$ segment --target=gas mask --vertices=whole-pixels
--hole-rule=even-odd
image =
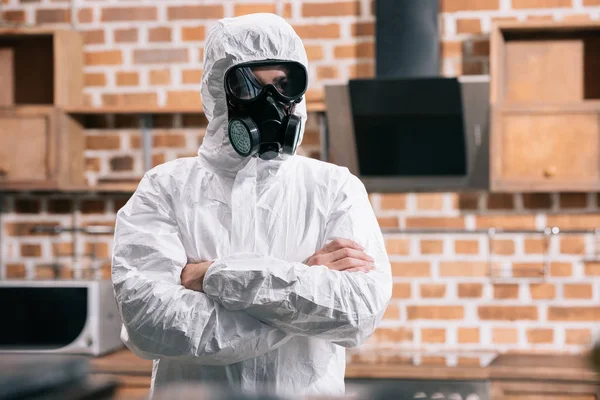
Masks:
[[[281,153],[291,155],[295,154],[301,133],[301,119],[293,114],[295,106],[300,102],[307,88],[307,70],[301,63],[286,61],[261,61],[241,64],[230,68],[225,75],[225,87],[228,104],[229,118],[228,133],[230,141],[235,151],[241,156],[248,157],[257,155],[264,160],[274,159]]]

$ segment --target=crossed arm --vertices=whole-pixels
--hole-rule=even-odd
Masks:
[[[163,205],[159,190],[149,177],[145,177],[135,195],[118,214],[113,255],[113,280],[115,293],[124,325],[123,338],[132,351],[144,358],[189,358],[208,365],[226,365],[262,355],[282,345],[294,335],[321,337],[347,347],[358,345],[372,333],[382,316],[391,295],[390,269],[380,231],[361,183],[357,190],[348,190],[352,195],[341,199],[326,229],[328,238],[340,237],[351,238],[362,245],[373,258],[374,270],[368,272],[340,272],[327,266],[285,262],[271,257],[249,256],[232,256],[217,260],[208,269],[203,280],[203,293],[182,287],[181,274],[187,262],[185,250],[169,207]],[[364,268],[370,261],[359,266]]]

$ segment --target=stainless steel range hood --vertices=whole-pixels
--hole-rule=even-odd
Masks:
[[[328,161],[347,167],[364,182],[369,191],[391,192],[410,191],[487,190],[489,186],[489,154],[488,143],[489,121],[489,76],[446,78],[439,76],[438,0],[376,0],[377,25],[376,34],[376,79],[351,80],[347,85],[333,85],[325,87],[328,128],[325,150]]]

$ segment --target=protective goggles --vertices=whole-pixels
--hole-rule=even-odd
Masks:
[[[299,102],[307,89],[308,80],[306,68],[301,63],[289,61],[260,61],[241,64],[235,66],[229,69],[225,75],[225,87],[228,95],[241,102],[251,102],[263,97],[266,93],[270,93],[280,101],[286,103]]]

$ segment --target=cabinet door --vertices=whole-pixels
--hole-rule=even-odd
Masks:
[[[53,178],[53,156],[55,151],[53,126],[55,121],[52,112],[37,111],[5,110],[0,113],[0,188],[13,187],[26,187],[31,184],[47,181]]]
[[[512,382],[492,382],[491,399],[494,400],[600,400],[600,386],[588,384],[574,383],[534,382]]]
[[[565,109],[556,112],[538,111],[495,111],[494,116],[494,125],[491,144],[492,172],[492,191],[575,191],[598,190],[600,186],[600,121],[598,112],[591,110],[579,111]]]

